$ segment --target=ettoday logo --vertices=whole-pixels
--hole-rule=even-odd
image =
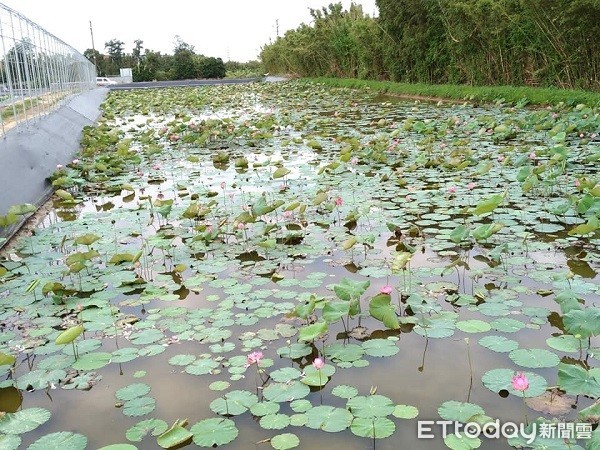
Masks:
[[[510,422],[501,423],[498,419],[483,424],[474,422],[464,423],[446,420],[430,421],[418,421],[417,438],[422,439],[432,439],[440,436],[444,438],[452,434],[456,435],[459,439],[463,437],[470,438],[485,437],[491,439],[510,438],[522,438],[528,445],[534,442],[537,437],[551,439],[590,439],[592,432],[592,423],[533,423],[529,425]]]
[[[535,424],[528,428],[525,424],[518,424],[510,422],[502,423],[497,419],[484,425],[474,422],[464,423],[446,420],[432,421],[418,421],[418,430],[417,437],[420,439],[432,439],[440,435],[437,431],[441,431],[441,437],[446,438],[449,434],[454,434],[459,438],[465,437],[470,438],[476,438],[483,436],[492,439],[521,437],[525,439],[527,444],[531,444],[535,439],[537,435],[537,425]]]

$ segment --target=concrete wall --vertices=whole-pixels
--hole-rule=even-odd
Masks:
[[[9,207],[16,204],[29,203],[39,206],[49,197],[53,190],[47,178],[55,171],[58,164],[64,165],[72,160],[79,149],[83,127],[95,123],[100,115],[100,106],[109,90],[105,88],[97,88],[74,97],[59,109],[37,119],[28,126],[24,126],[8,131],[5,137],[0,140],[0,215],[5,215]],[[0,237],[15,230],[5,230],[0,228]]]

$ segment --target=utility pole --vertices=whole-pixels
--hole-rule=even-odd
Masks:
[[[276,19],[276,35],[278,39],[279,37],[279,19]]]
[[[98,68],[97,65],[97,59],[96,52],[95,48],[94,41],[93,29],[91,19],[89,22],[90,27],[91,39],[92,47],[94,58],[94,65],[97,73]]]

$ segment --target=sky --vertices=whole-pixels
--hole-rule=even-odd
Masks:
[[[277,22],[279,27],[279,35],[284,35],[285,31],[311,21],[309,8],[317,9],[337,1],[333,0],[187,0],[154,1],[148,0],[0,0],[1,3],[19,12],[81,52],[92,47],[90,27],[92,21],[95,49],[106,54],[104,44],[111,39],[123,40],[125,53],[131,53],[135,39],[142,39],[144,48],[165,53],[172,53],[175,46],[175,36],[179,35],[183,41],[194,46],[197,53],[209,56],[220,57],[224,60],[245,61],[257,59],[261,47],[277,37]],[[365,12],[372,16],[377,14],[376,0],[355,0],[354,3],[361,4]],[[340,0],[345,8],[349,7],[351,0]]]

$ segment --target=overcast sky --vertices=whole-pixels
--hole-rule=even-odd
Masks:
[[[114,38],[125,42],[125,52],[131,53],[134,39],[143,39],[145,48],[172,54],[176,35],[195,47],[196,53],[240,61],[256,59],[262,46],[276,37],[276,22],[279,21],[279,35],[311,20],[308,8],[320,8],[336,1],[332,0],[218,0],[214,1],[198,0],[143,1],[137,0],[0,0],[5,5],[18,11],[81,52],[92,47],[89,24],[92,20],[95,48],[105,54],[104,43]],[[378,13],[374,0],[355,0],[369,16]],[[342,0],[342,4],[347,8],[351,0]]]

